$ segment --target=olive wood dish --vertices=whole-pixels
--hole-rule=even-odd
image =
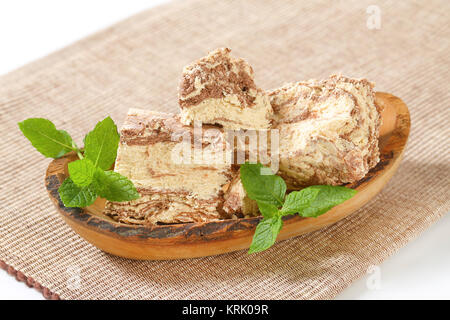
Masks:
[[[257,225],[261,217],[245,218],[210,222],[147,226],[129,225],[117,222],[102,214],[105,200],[100,198],[92,205],[84,209],[64,207],[58,193],[58,188],[68,175],[67,164],[77,159],[76,155],[72,153],[51,162],[47,170],[45,182],[50,198],[65,221],[79,235],[98,248],[112,254],[128,258],[150,260],[193,258],[220,254],[248,248]],[[408,109],[402,100],[390,94],[378,92],[376,96],[376,103],[383,107],[382,115],[383,123],[380,129],[380,162],[361,180],[349,186],[358,190],[357,194],[351,199],[316,218],[303,218],[297,215],[283,217],[284,225],[277,239],[281,240],[311,232],[335,223],[360,208],[379,193],[396,171],[400,163],[408,137],[410,128],[410,119]]]

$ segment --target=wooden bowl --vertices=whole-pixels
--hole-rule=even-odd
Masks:
[[[76,154],[70,154],[51,162],[46,173],[45,183],[50,197],[58,211],[70,227],[82,237],[98,248],[109,253],[127,258],[149,260],[180,259],[214,255],[249,248],[255,228],[262,217],[248,218],[210,222],[167,225],[143,226],[129,225],[117,222],[102,214],[105,203],[104,199],[99,198],[94,204],[86,208],[69,208],[64,206],[57,191],[62,182],[67,176],[67,164],[77,159]],[[330,225],[344,218],[364,205],[380,191],[394,174],[400,163],[410,130],[410,119],[408,109],[401,99],[389,94],[379,92],[375,94],[377,104],[385,108],[382,113],[383,124],[380,130],[380,137],[379,142],[381,153],[381,161],[362,180],[349,186],[359,191],[353,198],[317,218],[303,218],[296,215],[284,217],[284,225],[277,240],[281,240],[311,232]]]

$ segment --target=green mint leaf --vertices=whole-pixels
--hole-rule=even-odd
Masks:
[[[92,185],[84,187],[80,187],[75,184],[70,178],[66,178],[58,190],[60,196],[62,201],[66,207],[86,207],[92,204],[97,198],[97,194],[92,186]]]
[[[133,200],[139,198],[140,196],[132,182],[127,178],[114,171],[104,171],[97,169],[94,176],[94,182],[95,188],[98,194],[102,197],[107,199],[107,200],[119,202]]]
[[[282,215],[286,215],[298,213],[307,208],[308,208],[317,196],[319,192],[319,189],[313,188],[308,187],[299,191],[293,191],[287,195],[285,201],[281,210]]]
[[[261,211],[262,216],[266,218],[270,218],[277,214],[278,214],[278,208],[274,205],[270,203],[260,202],[257,201],[257,203],[260,213]]]
[[[94,166],[98,167],[104,170],[110,169],[116,158],[117,151],[119,140],[119,134],[116,126],[111,118],[107,117],[102,121],[98,123],[94,129],[85,136],[85,145],[84,156],[93,162]]]
[[[280,215],[275,215],[270,218],[265,218],[257,225],[250,248],[248,252],[249,254],[266,250],[274,244],[283,224],[283,222]]]
[[[261,203],[269,203],[279,207],[283,205],[286,189],[286,184],[282,178],[276,175],[271,174],[269,175],[261,174],[262,169],[266,171],[271,169],[262,166],[260,163],[256,164],[244,163],[240,168],[241,180],[248,197]]]
[[[356,190],[340,186],[317,185],[319,186],[312,186],[305,189],[313,189],[318,191],[318,194],[309,206],[300,210],[299,209],[299,214],[304,217],[316,217],[328,211],[335,206],[342,203],[347,200],[353,197],[357,192]]]
[[[91,160],[84,158],[84,159],[73,161],[68,164],[68,169],[70,177],[75,184],[80,187],[84,187],[89,185],[92,183],[94,175],[96,168]]]
[[[41,118],[30,118],[18,123],[20,129],[24,135],[38,151],[46,157],[54,158],[58,158],[74,149],[72,145],[72,139],[68,133],[62,130],[57,130],[54,124],[49,120]]]

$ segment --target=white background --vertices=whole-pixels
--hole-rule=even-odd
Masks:
[[[0,76],[25,64],[66,46],[71,43],[140,11],[168,1],[152,1],[134,0],[130,1],[84,0],[42,0],[36,1],[16,0],[12,1],[0,1]],[[443,219],[427,230],[416,240],[410,243],[380,266],[380,289],[368,289],[367,282],[374,274],[368,274],[339,295],[338,299],[450,299],[450,218],[447,214]],[[42,299],[42,295],[33,289],[29,289],[25,284],[19,282],[0,269],[0,299]]]

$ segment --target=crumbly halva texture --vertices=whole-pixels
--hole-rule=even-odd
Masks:
[[[252,68],[245,60],[232,57],[228,48],[215,50],[204,57],[184,68],[179,87],[179,102],[181,113],[181,122],[187,125],[192,125],[195,120],[210,124],[218,124],[230,129],[266,129],[270,127],[271,123],[272,108],[266,92],[255,85]]]
[[[324,184],[333,185],[356,182],[364,177],[370,169],[378,163],[379,159],[378,139],[381,122],[380,111],[374,100],[373,84],[364,79],[352,79],[341,76],[334,75],[324,81],[312,80],[288,84],[269,93],[274,112],[273,129],[279,129],[279,170],[277,174],[283,177],[291,190],[312,185]],[[226,212],[235,216],[253,216],[259,214],[256,202],[247,197],[238,174],[233,180],[225,193],[225,202],[223,207]]]
[[[269,93],[274,111],[274,121],[273,128],[279,130],[280,140],[279,152],[280,156],[279,170],[278,174],[285,179],[289,187],[294,189],[311,185],[321,184],[336,185],[358,181],[364,177],[370,169],[378,163],[379,159],[378,139],[381,122],[380,111],[375,102],[373,84],[364,79],[353,79],[335,75],[323,81],[312,80],[308,81],[288,84]]]
[[[255,216],[259,214],[259,210],[256,202],[248,197],[242,184],[240,177],[240,169],[231,182],[229,186],[226,188],[224,197],[225,201],[223,206],[223,210],[230,216],[239,217],[244,217]]]
[[[139,199],[127,202],[107,202],[105,212],[108,215],[121,222],[137,224],[178,223],[211,221],[229,217],[222,209],[224,199],[222,187],[231,181],[234,173],[232,167],[225,161],[227,146],[221,129],[212,127],[203,127],[203,132],[198,139],[193,133],[194,128],[182,125],[177,115],[134,109],[130,109],[121,131],[121,137],[115,167],[115,171],[127,177],[133,182],[141,196]],[[202,144],[201,152],[196,161],[193,145]]]

